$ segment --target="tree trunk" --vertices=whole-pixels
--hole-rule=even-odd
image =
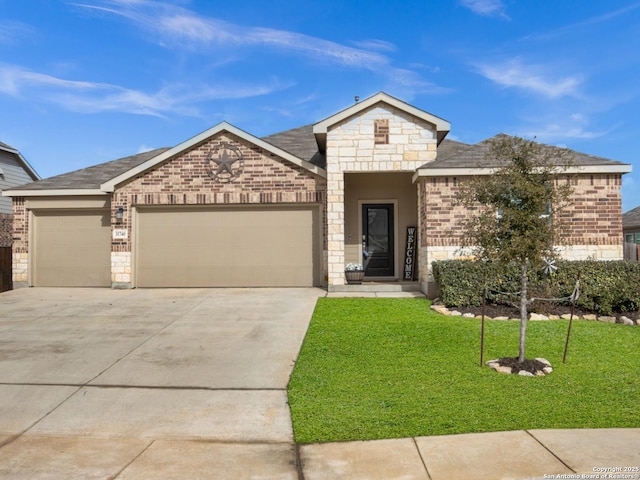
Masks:
[[[521,319],[520,330],[519,355],[518,361],[522,363],[525,359],[525,352],[526,332],[528,316],[528,292],[527,263],[525,260],[521,267],[521,281],[520,304],[520,315]]]

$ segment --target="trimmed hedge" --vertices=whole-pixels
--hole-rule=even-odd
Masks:
[[[543,298],[559,298],[571,296],[579,273],[581,273],[581,295],[576,304],[578,308],[593,311],[602,315],[610,315],[614,312],[627,312],[640,310],[640,262],[620,261],[557,261],[558,270],[550,276],[538,271],[529,274],[531,296]],[[519,291],[519,268],[516,264],[506,269],[493,264],[486,264],[469,260],[446,260],[433,262],[433,274],[439,290],[440,299],[446,306],[478,306],[482,304],[483,278],[487,279],[487,303],[507,305],[511,302],[518,301],[514,294]]]

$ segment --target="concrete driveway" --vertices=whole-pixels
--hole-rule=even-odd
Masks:
[[[0,478],[252,478],[297,478],[296,457],[286,391],[287,384],[317,298],[326,293],[318,289],[175,289],[133,290],[36,288],[6,292],[0,295]]]

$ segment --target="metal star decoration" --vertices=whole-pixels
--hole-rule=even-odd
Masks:
[[[208,174],[212,179],[222,183],[227,183],[231,182],[237,178],[243,173],[244,161],[240,148],[226,142],[214,147],[207,157],[206,169]]]

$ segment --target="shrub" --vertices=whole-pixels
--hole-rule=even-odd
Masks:
[[[618,261],[557,261],[558,270],[549,276],[541,272],[530,272],[529,279],[533,297],[556,298],[568,297],[572,294],[579,272],[581,277],[581,295],[576,304],[580,308],[593,311],[602,315],[609,315],[615,312],[634,311],[640,309],[640,262]],[[515,294],[519,287],[519,271],[516,265],[506,269],[500,269],[494,264],[487,264],[470,260],[446,260],[433,262],[433,274],[440,293],[440,298],[446,305],[460,307],[481,305],[483,288],[486,277],[487,303],[506,305],[516,300]]]

